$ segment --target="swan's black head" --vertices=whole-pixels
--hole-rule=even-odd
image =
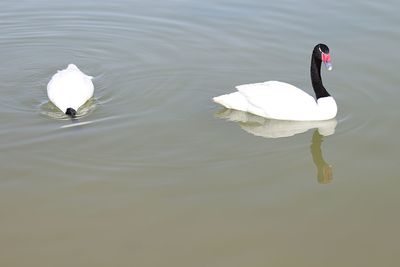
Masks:
[[[329,49],[330,48],[326,45],[321,43],[315,46],[313,52],[313,56],[317,59],[323,62],[328,70],[332,70],[332,66],[330,54]]]

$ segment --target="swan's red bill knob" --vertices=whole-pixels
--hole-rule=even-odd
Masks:
[[[321,52],[321,58],[325,65],[328,70],[332,70],[333,67],[331,62],[331,58],[329,52],[328,54]]]

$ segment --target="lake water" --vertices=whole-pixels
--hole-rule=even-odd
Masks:
[[[333,266],[398,266],[400,262],[400,216],[398,212],[400,200],[398,100],[400,96],[398,58],[400,35],[400,2],[396,0],[378,1],[247,0],[97,1],[3,0],[0,12],[0,114],[0,265],[9,267],[26,266],[219,266]],[[329,45],[334,69],[330,72],[322,71],[325,86],[337,101],[339,110],[336,120],[328,122],[332,134],[324,137],[324,125],[307,126],[269,120],[223,109],[211,101],[212,97],[233,91],[235,85],[273,80],[289,82],[312,94],[309,72],[311,50],[319,41]],[[74,62],[87,74],[94,76],[95,98],[80,111],[79,126],[68,119],[47,101],[46,84],[56,71],[65,67]]]

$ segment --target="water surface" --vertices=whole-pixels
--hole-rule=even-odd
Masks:
[[[5,266],[305,266],[394,266],[400,264],[398,242],[400,217],[396,211],[400,203],[398,170],[400,146],[396,139],[400,132],[397,111],[400,96],[397,53],[400,36],[398,11],[400,4],[393,0],[382,2],[353,0],[341,3],[333,1],[246,1],[242,0],[106,1],[11,1],[5,0],[0,11],[0,51],[0,113],[0,265]],[[277,126],[276,122],[245,114],[233,115],[210,101],[213,96],[233,91],[235,85],[270,80],[286,81],[312,93],[309,77],[310,54],[314,45],[321,41],[330,45],[334,71],[322,73],[325,86],[338,102],[339,111],[331,133],[324,137],[320,126],[290,125],[291,132],[272,132]],[[78,65],[85,73],[94,76],[95,97],[81,112],[80,125],[75,125],[47,101],[46,84],[56,71],[66,67],[70,62]]]

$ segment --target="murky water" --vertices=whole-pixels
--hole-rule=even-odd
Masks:
[[[398,67],[398,50],[400,38],[400,2],[396,1],[265,1],[259,0],[149,1],[49,1],[4,1],[0,13],[0,93],[0,266],[9,266],[308,266],[395,266],[400,264],[399,232],[399,144],[398,101],[400,97]],[[339,111],[336,120],[314,125],[279,122],[223,109],[210,101],[211,97],[232,91],[235,85],[272,80],[287,81],[312,93],[309,77],[310,52],[318,41],[330,45],[334,71],[322,74],[326,88],[337,100]],[[80,111],[79,125],[75,125],[47,101],[46,85],[54,72],[74,62],[87,74],[94,76],[95,98]]]

